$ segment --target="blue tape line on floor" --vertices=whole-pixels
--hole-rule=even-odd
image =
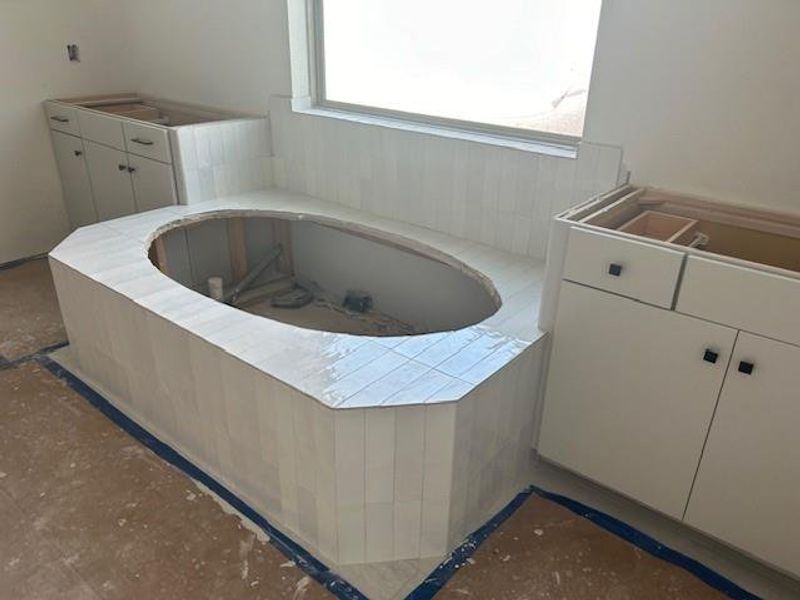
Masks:
[[[519,494],[484,525],[473,533],[413,591],[407,596],[407,600],[429,600],[437,593],[487,538],[533,494],[554,502],[583,517],[654,556],[683,568],[710,586],[736,600],[759,600],[759,598],[697,561],[660,543],[655,539],[609,515],[566,497],[532,486]],[[307,551],[271,525],[259,513],[214,479],[169,446],[159,440],[75,376],[46,356],[40,355],[35,358],[51,372],[65,382],[110,419],[155,453],[207,487],[269,534],[271,544],[296,563],[298,567],[342,600],[368,600],[361,592],[330,570]]]
[[[69,345],[69,341],[63,341],[40,349],[30,354],[10,360],[0,356],[0,370],[12,368],[29,361],[38,359],[49,353]]]
[[[691,573],[708,585],[736,600],[759,600],[759,597],[747,591],[725,577],[707,567],[698,561],[662,544],[653,538],[625,523],[609,515],[566,497],[537,488],[532,486],[532,491],[543,498],[550,500],[587,519],[601,527],[656,557],[676,565]]]
[[[531,495],[535,494],[562,506],[654,556],[671,563],[691,573],[708,585],[736,600],[759,600],[759,598],[697,561],[660,543],[653,538],[615,518],[566,497],[543,490],[531,485],[526,491],[520,493],[488,522],[473,533],[410,594],[406,600],[429,600],[444,587],[446,583],[488,537],[495,530],[517,510]]]
[[[254,509],[209,475],[184,457],[171,447],[158,439],[115,407],[81,380],[46,356],[40,356],[36,359],[52,373],[67,384],[107,417],[156,454],[208,488],[223,499],[240,513],[260,527],[269,535],[270,543],[286,556],[295,562],[299,568],[322,585],[335,596],[343,600],[369,600],[359,590],[331,571],[321,562],[299,545],[274,527]]]
[[[501,524],[517,510],[531,494],[531,491],[526,491],[519,494],[484,525],[467,537],[465,542],[458,547],[413,591],[407,596],[406,600],[430,600],[447,582],[475,551]]]

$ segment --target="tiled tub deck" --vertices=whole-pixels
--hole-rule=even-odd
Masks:
[[[511,499],[525,484],[536,411],[544,337],[536,327],[543,270],[542,263],[407,224],[384,219],[297,194],[275,189],[189,206],[175,206],[79,229],[50,253],[50,261],[77,374],[115,403],[120,409],[225,484],[320,559],[340,565],[442,556]],[[150,244],[160,233],[182,224],[222,216],[276,216],[287,219],[305,219],[379,237],[438,259],[481,279],[503,303],[499,310],[484,321],[461,330],[406,337],[380,338],[302,329],[225,306],[187,288],[160,273],[147,257]]]

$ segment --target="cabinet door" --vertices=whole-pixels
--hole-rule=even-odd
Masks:
[[[137,210],[140,212],[177,204],[177,197],[172,166],[148,159],[128,154],[128,162],[130,166]]]
[[[128,165],[126,153],[89,141],[84,141],[89,172],[98,218],[102,221],[115,218],[136,212],[133,190]]]
[[[55,157],[62,184],[65,205],[71,226],[75,228],[97,222],[98,218],[94,204],[91,187],[86,165],[85,152],[82,139],[52,130],[51,134]]]
[[[682,518],[735,338],[735,330],[569,282],[562,283],[541,431],[539,450],[544,457],[678,519]]]
[[[785,570],[800,576],[800,442],[800,348],[742,332],[738,337],[686,514],[686,522]],[[740,373],[739,365],[742,360],[753,365],[752,374]]]

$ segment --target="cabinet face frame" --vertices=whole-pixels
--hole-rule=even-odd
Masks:
[[[85,140],[86,156],[88,169],[99,220],[103,221],[135,213],[136,208],[131,177],[128,171],[128,158],[125,152]]]
[[[682,518],[736,335],[735,330],[574,283],[563,282],[550,365],[538,451],[543,457],[622,493],[675,518]],[[715,364],[704,360],[705,350],[712,350],[718,354]]]
[[[800,505],[800,446],[797,442],[800,423],[800,347],[741,332],[737,340],[685,515],[686,523],[790,573],[800,574],[800,522],[796,517]],[[742,361],[755,365],[751,374],[739,372],[738,365]]]

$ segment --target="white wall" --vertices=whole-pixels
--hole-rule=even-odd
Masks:
[[[800,78],[796,62],[800,56],[800,3],[795,0],[604,0],[585,131],[587,139],[622,145],[635,182],[734,201],[800,210],[800,173],[797,144],[800,134]]]
[[[800,38],[793,29],[800,20],[800,3],[792,0],[604,0],[586,128],[586,140],[624,146],[625,162],[632,169],[634,181],[728,200],[799,209],[800,170],[795,167],[794,141],[800,133],[800,120],[796,108],[800,87],[793,58],[800,56]],[[48,96],[132,88],[170,98],[253,112],[265,112],[270,95],[291,93],[286,0],[140,0],[133,2],[90,0],[7,0],[0,3],[0,47],[5,53],[0,109],[0,261],[44,250],[66,230],[56,174],[38,102]],[[80,43],[85,62],[75,66],[65,63],[62,46],[73,38]],[[504,214],[537,219],[548,212],[533,198],[530,209]],[[321,129],[342,130],[342,139],[359,135],[359,125],[323,125]],[[442,140],[442,156],[459,153],[460,143]],[[406,136],[389,134],[393,147],[402,150]],[[509,155],[509,151],[486,152],[483,157],[490,161]],[[436,167],[458,172],[457,164],[441,160]],[[507,241],[501,229],[484,235]],[[318,144],[322,138],[304,136],[306,145]],[[541,243],[527,252],[540,255]],[[355,172],[357,164],[345,164]]]
[[[792,0],[604,0],[585,135],[588,141],[623,146],[626,164],[637,182],[734,201],[800,209],[800,169],[796,169],[793,144],[800,131],[800,120],[795,109],[800,93],[800,79],[794,73],[793,57],[800,56],[800,37],[792,30],[800,20],[800,3]],[[268,95],[289,93],[289,66],[285,0],[236,0],[232,2],[142,0],[148,8],[140,11],[138,2],[130,12],[143,91],[185,99],[248,110],[262,110]],[[321,127],[344,132],[343,137],[360,135],[355,125]],[[445,150],[457,149],[460,144],[442,141]],[[320,142],[319,138],[305,136],[306,145]]]
[[[64,236],[68,227],[61,197],[61,191],[41,102],[50,97],[109,91],[122,91],[128,82],[124,44],[121,40],[119,15],[111,3],[100,0],[1,0],[0,5],[0,152],[0,263],[47,251]],[[79,43],[82,61],[77,64],[66,61],[66,43]]]
[[[288,41],[285,0],[137,0],[122,3],[131,41],[131,51],[135,66],[133,73],[138,91],[165,98],[260,114],[266,113],[270,94],[289,93]]]

